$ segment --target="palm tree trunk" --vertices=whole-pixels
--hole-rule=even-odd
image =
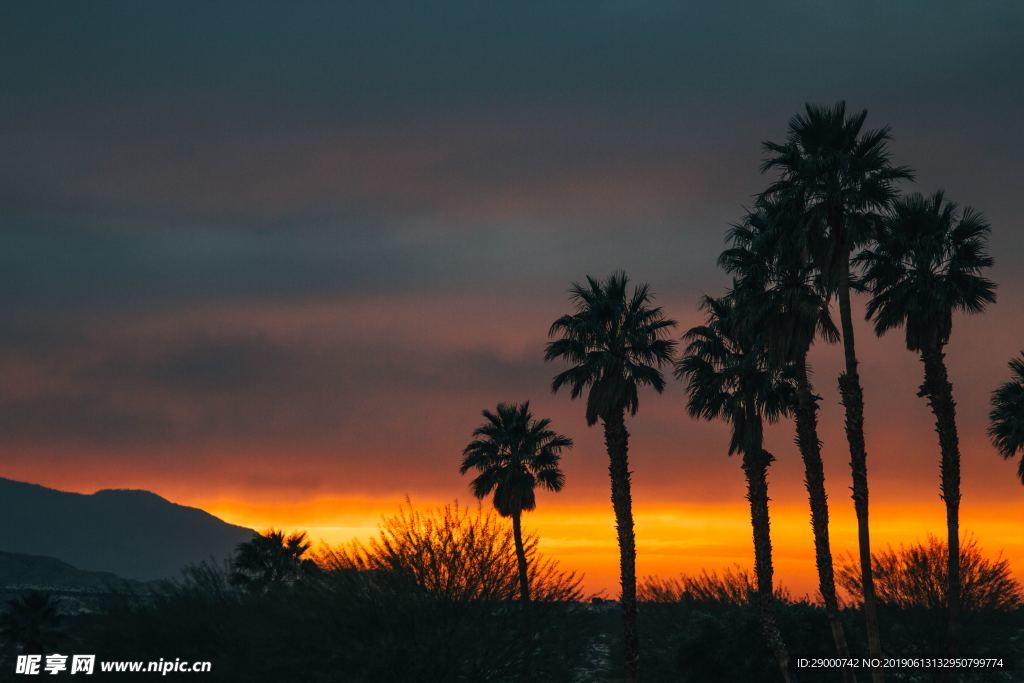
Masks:
[[[921,352],[925,378],[918,394],[927,398],[935,418],[941,453],[941,496],[945,502],[946,510],[948,554],[947,579],[947,605],[948,613],[947,636],[947,656],[956,657],[960,600],[959,506],[960,498],[960,456],[955,415],[955,405],[942,350],[938,348]]]
[[[803,460],[805,471],[805,486],[808,493],[815,550],[816,565],[820,589],[838,657],[849,658],[849,652],[839,615],[829,534],[829,517],[820,442],[817,429],[817,402],[807,374],[806,350],[796,362],[797,380],[797,404],[795,412],[797,437],[797,444]],[[856,680],[851,669],[842,667],[844,681],[851,683]]]
[[[858,526],[859,555],[869,655],[873,658],[882,658],[876,600],[872,574],[868,509],[867,455],[864,436],[863,395],[857,368],[850,298],[849,273],[849,253],[844,253],[841,257],[837,296],[839,303],[845,363],[845,372],[839,376],[839,387],[845,411],[845,429],[849,445],[853,486],[853,497]],[[872,669],[873,683],[881,683],[884,679],[881,669]]]
[[[515,512],[512,516],[513,532],[517,559],[520,588],[520,595],[522,602],[526,603],[530,602],[530,588],[529,584],[527,560],[523,542],[521,526],[521,513]]]
[[[611,498],[615,514],[620,558],[621,601],[624,623],[625,671],[627,683],[635,683],[638,679],[639,650],[637,626],[636,577],[635,563],[636,557],[634,527],[632,511],[630,474],[628,466],[628,435],[624,421],[624,409],[610,410],[603,419],[606,445],[609,456],[609,470],[611,482]]]
[[[774,598],[772,552],[770,534],[769,500],[767,488],[767,472],[772,456],[761,447],[761,437],[752,438],[745,451],[743,458],[743,469],[746,476],[750,509],[755,559],[755,573],[757,584],[756,600],[764,636],[777,662],[784,681],[788,683],[793,680],[790,674],[788,653],[774,616]]]

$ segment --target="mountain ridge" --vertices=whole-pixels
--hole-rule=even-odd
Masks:
[[[67,492],[35,484],[0,477],[0,551],[54,558],[87,572],[108,572],[127,579],[146,581],[177,577],[186,565],[208,560],[219,561],[228,558],[238,544],[252,537],[254,530],[228,523],[201,509],[174,503],[151,491],[140,489],[103,489],[91,494]]]

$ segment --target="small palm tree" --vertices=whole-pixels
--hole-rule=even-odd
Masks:
[[[22,654],[42,654],[60,634],[61,614],[58,601],[48,593],[40,591],[34,591],[8,601],[6,609],[0,616],[0,634],[7,640],[20,646]]]
[[[993,392],[991,404],[989,435],[1000,454],[1007,460],[1024,453],[1024,351],[1021,356],[1009,362],[1012,378]],[[1024,485],[1024,456],[1019,463],[1018,474]]]
[[[550,430],[550,419],[535,419],[529,409],[529,401],[521,404],[499,403],[495,413],[485,409],[482,414],[486,421],[473,432],[473,439],[464,449],[464,457],[459,470],[462,475],[472,469],[480,473],[470,483],[474,495],[480,500],[493,493],[493,504],[500,516],[512,518],[515,547],[517,557],[521,600],[530,602],[530,585],[528,568],[521,527],[521,516],[524,511],[530,511],[536,508],[535,488],[539,485],[553,492],[561,491],[566,479],[559,465],[562,451],[573,446],[572,439]]]
[[[796,384],[795,402],[792,408],[796,426],[796,440],[804,465],[820,591],[838,656],[844,658],[850,656],[839,612],[829,534],[829,512],[817,422],[818,398],[811,385],[808,352],[817,337],[831,344],[839,340],[839,334],[830,316],[827,292],[822,290],[814,269],[787,238],[793,236],[787,228],[801,216],[801,207],[763,201],[728,233],[731,246],[720,255],[719,264],[736,278],[736,286],[748,300],[757,301],[760,310],[747,318],[757,332],[762,332],[768,361],[778,368],[788,368],[794,376]],[[852,670],[843,668],[844,681],[854,681]]]
[[[757,595],[763,631],[785,679],[790,679],[788,654],[773,615],[774,594],[767,471],[774,458],[763,446],[763,421],[773,422],[787,412],[793,401],[793,382],[768,361],[762,338],[749,323],[751,318],[759,315],[760,303],[735,288],[730,295],[719,299],[705,297],[702,306],[708,315],[706,324],[692,328],[684,335],[685,351],[675,370],[676,377],[687,382],[688,411],[692,416],[709,420],[722,419],[732,426],[729,453],[742,453],[742,467],[746,477],[754,542]]]
[[[907,349],[919,354],[924,366],[924,380],[918,395],[927,398],[935,418],[940,448],[941,495],[946,505],[948,557],[948,656],[955,656],[960,595],[959,518],[960,484],[960,455],[953,394],[944,359],[944,349],[951,337],[953,312],[981,313],[995,298],[995,284],[980,273],[994,263],[986,251],[990,227],[982,214],[969,208],[959,211],[957,205],[946,200],[941,191],[927,198],[917,192],[896,202],[891,213],[878,232],[875,245],[861,253],[856,260],[864,265],[864,283],[872,295],[867,307],[867,317],[874,320],[875,331],[880,336],[892,329],[904,328]]]
[[[315,573],[317,567],[313,561],[303,557],[312,548],[305,532],[295,533],[289,535],[282,531],[272,529],[263,534],[257,534],[249,541],[238,545],[231,565],[230,582],[251,592],[260,593],[291,585]]]
[[[676,322],[665,317],[661,308],[652,306],[653,295],[647,284],[638,285],[630,294],[627,275],[618,271],[602,282],[588,276],[586,285],[574,284],[570,291],[576,311],[561,317],[552,324],[548,337],[558,337],[547,345],[545,360],[562,359],[570,364],[569,368],[556,375],[552,383],[553,393],[568,385],[573,400],[587,393],[586,421],[591,426],[601,419],[610,463],[611,495],[615,515],[620,558],[621,602],[623,608],[626,678],[629,683],[637,681],[639,650],[636,620],[636,556],[628,452],[628,434],[625,424],[625,412],[635,415],[639,405],[639,388],[646,385],[661,393],[666,385],[660,368],[672,363],[676,344],[669,336]]]
[[[814,261],[827,291],[834,292],[839,304],[845,367],[838,384],[846,416],[845,425],[851,456],[852,486],[857,520],[866,625],[870,657],[882,657],[872,576],[868,506],[867,454],[864,437],[863,394],[858,373],[851,306],[850,258],[852,251],[869,242],[880,216],[896,198],[896,182],[913,178],[910,168],[891,165],[888,147],[890,129],[863,130],[867,110],[848,116],[844,101],[830,107],[807,104],[804,113],[791,118],[785,143],[764,142],[763,172],[778,171],[780,177],[765,191],[765,196],[802,204],[804,215],[796,226],[801,252]],[[876,683],[884,678],[880,669],[871,672]]]

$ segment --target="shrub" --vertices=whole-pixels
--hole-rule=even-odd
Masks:
[[[946,606],[947,570],[948,555],[947,544],[929,535],[926,541],[896,550],[891,549],[871,554],[876,594],[880,602],[894,607],[940,609]],[[990,610],[1008,611],[1021,607],[1023,595],[1020,584],[1014,578],[1008,561],[1001,556],[991,560],[985,557],[975,538],[967,538],[960,544],[961,604],[963,611]],[[836,582],[858,603],[862,601],[859,563],[848,554],[837,570]]]
[[[346,547],[323,550],[316,560],[327,570],[350,569],[404,576],[434,596],[451,601],[503,601],[516,599],[519,595],[517,562],[511,526],[490,510],[462,508],[457,502],[424,512],[417,510],[408,502],[398,513],[382,520],[378,536],[367,543],[355,542]],[[537,535],[526,534],[524,541],[529,568],[531,594],[535,601],[576,601],[582,598],[581,577],[574,572],[561,570],[556,561],[539,555]]]

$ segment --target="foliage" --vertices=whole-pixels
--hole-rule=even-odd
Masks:
[[[763,172],[777,171],[778,177],[763,194],[764,198],[787,203],[798,203],[802,208],[802,217],[794,226],[802,238],[800,251],[809,255],[821,273],[823,286],[831,290],[837,285],[851,250],[862,246],[872,238],[883,213],[897,195],[896,182],[914,178],[910,168],[891,165],[888,145],[891,135],[889,127],[864,130],[867,110],[848,114],[845,103],[841,101],[832,106],[806,104],[804,112],[791,117],[784,143],[764,142]]]
[[[839,340],[839,332],[831,317],[828,304],[830,292],[823,287],[812,264],[804,255],[798,231],[794,229],[804,218],[802,203],[794,200],[785,201],[766,197],[758,200],[755,209],[729,230],[727,237],[730,244],[719,256],[719,265],[734,277],[734,287],[748,302],[756,303],[754,315],[748,317],[747,324],[762,334],[766,355],[776,365],[799,359],[808,351],[816,336],[831,344]]]
[[[288,535],[281,531],[271,529],[263,534],[256,534],[250,541],[239,544],[232,561],[232,570],[229,577],[231,583],[253,592],[261,592],[278,589],[282,586],[293,584],[316,570],[316,565],[312,560],[303,557],[312,546],[304,532]]]
[[[644,577],[638,588],[638,597],[642,602],[663,603],[694,602],[714,602],[741,605],[749,603],[750,595],[756,591],[756,586],[748,571],[736,565],[724,570],[720,576],[717,572],[704,570],[696,575],[681,575],[677,577]],[[787,590],[778,585],[775,590],[776,598],[783,601],[792,600]]]
[[[356,542],[347,547],[324,550],[318,557],[319,564],[329,570],[353,569],[362,572],[388,573],[406,577],[433,596],[451,602],[511,600],[518,595],[518,570],[511,527],[490,511],[462,507],[457,502],[424,512],[416,509],[408,502],[399,512],[382,520],[377,537],[366,543]],[[571,601],[581,599],[581,577],[575,573],[562,570],[556,561],[539,555],[537,535],[528,534],[524,540],[528,561],[531,596],[538,601]]]
[[[701,682],[706,681],[779,681],[778,671],[761,633],[757,610],[747,599],[754,586],[750,573],[736,566],[720,574],[709,572],[669,579],[648,577],[640,583],[641,606],[640,623],[644,659],[642,665],[645,678],[657,681]],[[1017,680],[1024,666],[1024,610],[1018,606],[1008,609],[976,609],[963,614],[961,634],[962,647],[977,657],[996,657],[1004,660],[1004,671],[959,672],[961,681]],[[881,603],[882,635],[889,651],[904,657],[935,657],[945,643],[945,620],[929,608]],[[824,608],[803,598],[795,599],[782,587],[776,589],[775,616],[794,659],[820,657],[835,651]],[[867,656],[862,610],[855,604],[839,611],[853,657]],[[801,671],[800,681],[836,681],[835,671],[806,669]],[[922,681],[933,680],[910,670],[891,672],[891,680]],[[859,577],[856,565],[847,568],[848,576]],[[944,566],[942,556],[930,562],[937,568]],[[940,577],[936,586],[945,585]],[[973,550],[975,544],[963,544]]]
[[[929,534],[926,542],[879,552],[872,553],[872,567],[875,578],[876,593],[880,602],[899,608],[922,608],[940,610],[946,605],[947,545]],[[1024,592],[1012,573],[1008,561],[1000,556],[995,559],[986,559],[975,538],[966,538],[960,544],[961,604],[963,610],[1014,610],[1024,606]],[[837,583],[856,600],[860,599],[860,564],[848,555],[837,571]]]
[[[529,401],[522,404],[499,404],[495,412],[484,410],[482,414],[486,421],[473,432],[474,439],[464,448],[464,458],[460,468],[461,475],[474,468],[480,473],[470,482],[473,493],[479,500],[494,492],[493,505],[500,515],[507,517],[536,508],[535,487],[539,485],[553,492],[559,492],[565,484],[565,476],[559,466],[562,450],[573,447],[572,439],[550,430],[550,419],[535,419],[529,411]]]
[[[1011,360],[1009,364],[1012,375],[1011,380],[1001,385],[992,395],[991,404],[989,435],[1000,454],[1006,459],[1010,459],[1024,452],[1024,352],[1020,357]],[[1021,457],[1018,472],[1020,479],[1024,484],[1024,457]]]
[[[952,329],[952,314],[957,311],[980,314],[987,304],[995,302],[995,283],[981,275],[982,270],[993,266],[993,260],[987,251],[987,241],[991,228],[983,215],[969,207],[960,211],[955,203],[947,201],[941,191],[927,198],[917,193],[898,199],[877,232],[875,243],[854,259],[864,267],[863,283],[872,294],[866,309],[867,318],[874,320],[875,332],[880,335],[891,329],[905,327],[906,347],[913,351],[937,349],[948,343]]]
[[[701,308],[707,312],[707,323],[691,328],[684,336],[687,347],[675,370],[676,378],[687,380],[688,410],[691,415],[710,420],[720,418],[732,425],[729,453],[744,452],[752,442],[761,445],[761,418],[774,422],[793,406],[793,384],[791,378],[767,362],[761,337],[745,321],[756,313],[748,297],[735,289],[730,295],[720,298],[705,297]],[[751,458],[757,453],[744,453]]]
[[[653,295],[648,284],[638,285],[630,295],[626,273],[617,272],[602,282],[588,276],[586,286],[575,282],[570,291],[577,310],[556,320],[549,329],[549,337],[556,337],[546,348],[545,360],[564,359],[573,366],[555,376],[551,389],[556,392],[568,384],[573,400],[588,390],[586,420],[591,425],[611,411],[624,409],[635,415],[639,406],[638,391],[639,386],[650,386],[660,393],[666,386],[660,368],[672,362],[676,342],[667,337],[677,322],[665,317],[661,308],[652,306]]]
[[[170,653],[183,659],[214,661],[210,681],[278,682],[283,681],[489,681],[520,680],[573,681],[581,671],[595,671],[593,645],[599,634],[600,616],[578,601],[578,578],[539,558],[534,565],[548,568],[533,577],[540,601],[524,604],[503,599],[516,591],[515,560],[507,525],[493,512],[469,511],[453,505],[424,513],[409,508],[384,521],[377,545],[331,551],[319,557],[325,569],[268,591],[250,591],[233,584],[230,567],[192,566],[180,580],[162,584],[149,597],[119,599],[83,624],[81,648],[109,659],[158,659]]]

